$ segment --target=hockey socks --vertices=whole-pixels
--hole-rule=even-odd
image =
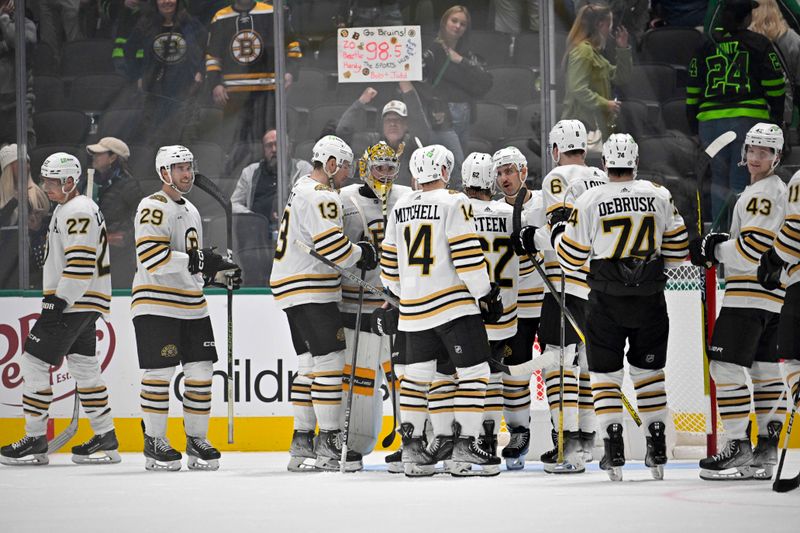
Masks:
[[[458,384],[455,396],[454,409],[456,422],[460,424],[462,436],[477,437],[481,433],[486,392],[490,374],[488,362],[484,362],[474,366],[457,368]]]
[[[643,369],[630,365],[629,374],[634,386],[637,402],[638,411],[645,427],[649,427],[651,423],[656,422],[664,423],[667,415],[667,400],[665,388],[665,375],[663,369],[651,370]]]
[[[407,437],[422,437],[428,413],[428,392],[435,374],[436,364],[435,360],[405,365],[404,374],[401,384],[400,397],[401,418],[404,423],[408,422],[411,433]]]
[[[454,419],[454,404],[457,385],[456,384],[455,376],[436,372],[427,394],[428,402],[428,410],[434,435],[437,436],[452,436],[452,430]]]
[[[196,437],[205,439],[207,435],[211,405],[211,388],[213,369],[213,364],[209,361],[187,363],[183,366],[184,378],[183,408],[185,429],[187,436]]]
[[[623,422],[622,411],[623,407],[621,397],[621,389],[624,372],[623,368],[610,373],[603,373],[591,372],[591,384],[597,422],[597,426],[604,435],[606,432],[606,428],[615,423],[621,426]]]
[[[564,366],[564,381],[563,386],[564,392],[563,403],[564,425],[563,427],[565,431],[578,431],[578,399],[579,395],[578,380],[579,366]],[[558,427],[560,403],[560,368],[557,366],[543,369],[543,373],[545,380],[546,393],[552,422],[554,427]]]
[[[342,374],[344,366],[344,351],[337,351],[325,355],[313,357],[313,380],[311,390],[313,408],[316,416],[320,431],[335,431],[339,429],[342,397]]]
[[[145,370],[142,378],[140,399],[144,418],[145,432],[148,436],[166,438],[167,421],[169,408],[169,388],[171,379],[174,372],[174,366],[162,369],[151,369]]]
[[[97,357],[71,354],[67,356],[68,367],[70,372],[76,380],[81,404],[90,422],[93,432],[97,435],[102,435],[113,431],[114,427],[107,388],[101,376],[100,365]]]
[[[785,389],[780,363],[768,363],[756,361],[749,370],[753,385],[753,401],[759,435],[767,435],[767,428],[771,422],[783,423],[786,418],[786,403],[782,401]]]
[[[509,427],[529,427],[530,423],[530,406],[531,402],[530,377],[523,379],[519,376],[512,376],[509,374],[502,374],[503,386],[503,398],[504,404],[503,415]]]
[[[294,377],[292,382],[290,396],[293,408],[294,420],[294,430],[302,432],[314,432],[316,427],[316,417],[312,401],[311,389],[313,382],[312,371],[313,373],[313,359],[310,353],[305,353],[298,356],[298,372]]]
[[[486,391],[484,406],[484,421],[492,421],[495,433],[499,431],[504,408],[503,387],[503,373],[490,373],[489,382]]]
[[[46,427],[49,416],[49,409],[53,396],[49,373],[49,364],[25,352],[22,358],[21,366],[23,381],[23,396],[22,400],[25,419],[25,431],[27,436],[37,437],[46,435]]]

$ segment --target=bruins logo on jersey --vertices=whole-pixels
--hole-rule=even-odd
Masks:
[[[185,59],[187,50],[187,43],[183,35],[176,33],[165,33],[157,36],[153,43],[153,52],[160,62],[171,64],[175,64],[179,63]]]
[[[177,357],[178,353],[178,349],[176,345],[172,344],[169,344],[164,346],[161,350],[160,355],[165,358],[170,358]]]
[[[320,184],[316,185],[314,190],[317,191],[332,191],[332,189],[328,186],[324,184]]]
[[[199,235],[197,231],[194,227],[191,227],[186,230],[185,237],[185,246],[186,250],[199,249]]]
[[[259,59],[262,53],[264,47],[262,38],[258,33],[250,29],[246,29],[238,32],[233,38],[231,44],[231,53],[234,59],[239,63],[245,65],[253,63]]]

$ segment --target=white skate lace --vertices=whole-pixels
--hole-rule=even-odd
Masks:
[[[341,450],[343,446],[342,437],[342,433],[338,431],[332,434],[332,443],[337,451],[341,451]]]
[[[28,444],[35,439],[31,438],[33,437],[27,436],[16,442],[12,443],[12,448],[16,450],[17,449],[21,448],[28,445]]]
[[[489,453],[484,450],[479,444],[479,442],[477,438],[476,440],[472,441],[470,447],[473,452],[483,457],[490,457]]]
[[[523,448],[527,442],[528,438],[527,439],[528,433],[512,433],[510,439],[510,443],[509,441],[508,447],[513,448]]]
[[[170,451],[172,448],[169,443],[167,439],[162,437],[155,437],[154,440],[154,448],[159,451]]]
[[[192,437],[191,439],[195,447],[204,451],[208,450],[213,448],[210,443],[210,442],[204,439],[196,438]]]
[[[721,452],[713,456],[713,460],[718,461],[724,459],[729,459],[733,454],[733,449],[734,445],[732,440],[726,446]]]

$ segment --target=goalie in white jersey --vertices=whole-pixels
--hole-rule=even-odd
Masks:
[[[96,203],[77,191],[82,169],[78,160],[70,154],[59,152],[48,157],[41,166],[42,186],[50,200],[58,204],[50,221],[44,270],[42,312],[25,341],[21,364],[23,384],[23,409],[25,417],[25,438],[0,449],[0,463],[12,465],[39,465],[48,463],[46,430],[49,408],[53,398],[50,374],[51,365],[59,367],[66,355],[69,372],[75,379],[82,406],[89,419],[94,435],[89,441],[72,449],[74,463],[115,463],[120,461],[107,390],[96,354],[96,319],[110,313],[111,293],[110,265],[105,221]]]
[[[298,373],[293,380],[291,394],[294,411],[294,431],[290,451],[289,471],[298,471],[310,469],[339,470],[342,451],[341,411],[342,391],[342,374],[345,362],[345,346],[344,323],[338,305],[341,300],[340,274],[306,252],[301,246],[308,247],[343,268],[354,266],[371,270],[377,267],[377,252],[371,243],[364,241],[353,243],[343,234],[343,205],[337,189],[352,175],[353,154],[349,146],[338,137],[330,135],[318,140],[313,149],[313,173],[302,177],[294,184],[282,216],[270,284],[276,303],[287,315],[293,344],[299,359]],[[359,470],[363,467],[361,454],[348,448],[345,469],[349,471]],[[317,424],[320,431],[315,443],[314,433]],[[306,462],[314,459],[313,466]]]
[[[186,439],[187,467],[199,470],[217,470],[221,454],[207,440],[210,411],[213,365],[218,359],[207,303],[203,294],[203,286],[225,286],[229,276],[235,289],[241,282],[239,267],[214,252],[213,248],[203,248],[202,220],[195,206],[184,197],[194,185],[194,156],[186,147],[176,145],[160,147],[155,157],[155,169],[163,184],[161,190],[141,200],[134,220],[137,260],[137,270],[133,281],[131,306],[139,364],[143,372],[140,397],[143,414],[144,450],[147,470],[180,470],[182,455],[166,439],[170,383],[177,365],[181,363],[184,376],[183,409]]]
[[[453,404],[456,424],[452,475],[496,475],[500,459],[479,444],[486,390],[489,377],[489,345],[481,314],[488,323],[495,323],[502,317],[502,303],[498,287],[491,285],[485,265],[485,258],[475,231],[472,208],[466,196],[446,189],[453,166],[453,154],[441,145],[431,145],[415,151],[411,158],[412,174],[422,188],[401,199],[390,214],[382,251],[381,276],[385,286],[400,299],[399,331],[407,332],[408,347],[405,374],[401,387],[403,461],[407,475],[433,475],[436,459],[425,446],[424,433],[429,388],[435,375],[438,355],[445,351],[457,369],[458,381]]]
[[[783,221],[787,187],[774,171],[779,163],[784,142],[782,129],[775,124],[759,123],[748,131],[742,149],[742,164],[747,166],[752,180],[736,201],[730,233],[710,233],[692,242],[692,262],[699,266],[709,267],[718,263],[724,264],[726,287],[721,310],[716,322],[709,352],[710,363],[709,370],[715,382],[720,415],[729,441],[721,452],[700,461],[702,479],[771,479],[773,466],[777,461],[777,445],[786,411],[780,399],[784,387],[777,348],[779,320],[785,292],[780,280],[768,290],[759,285],[757,271],[762,254],[771,247]],[[753,383],[752,397],[758,429],[757,449],[752,449],[749,431],[751,395],[746,378],[748,372]]]
[[[630,134],[613,134],[603,146],[603,161],[610,183],[591,188],[577,199],[572,210],[555,210],[551,216],[551,240],[562,268],[576,272],[588,261],[590,265],[588,282],[591,289],[585,329],[588,361],[599,429],[604,438],[605,450],[600,466],[614,481],[622,478],[621,468],[625,462],[622,434],[622,403],[623,359],[627,358],[642,420],[648,431],[645,464],[652,469],[654,477],[663,478],[663,466],[667,460],[665,439],[667,408],[664,374],[669,326],[664,289],[666,282],[665,268],[679,265],[685,258],[688,246],[686,229],[667,189],[648,181],[634,179],[638,160],[638,148]],[[522,238],[527,249],[531,240]]]

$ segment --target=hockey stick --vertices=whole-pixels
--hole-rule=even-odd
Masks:
[[[555,298],[558,305],[563,311],[565,318],[569,321],[582,343],[586,343],[585,336],[572,313],[561,298],[559,293],[547,276],[542,266],[535,259],[531,254],[527,254],[551,295]],[[517,194],[514,204],[513,218],[512,222],[513,230],[517,235],[521,227],[521,219],[522,205],[525,201],[527,189],[523,186]],[[642,424],[641,418],[623,392],[620,389],[620,399],[628,412],[639,428]],[[526,364],[515,366],[522,367]]]
[[[564,381],[565,371],[564,367],[565,349],[565,324],[564,307],[560,308],[560,339],[559,362],[559,403],[558,424],[557,463],[561,464],[564,463]],[[561,277],[561,301],[565,302],[565,274],[562,268]]]
[[[342,451],[340,461],[340,473],[345,473],[346,469],[346,460],[348,449],[349,430],[355,384],[357,357],[357,353],[363,312],[364,286],[359,286],[358,308],[356,318],[353,347],[349,380],[349,385],[344,419]],[[361,271],[362,280],[365,275],[366,269],[362,266]]]
[[[393,359],[395,335],[389,336],[390,350],[390,355],[389,359],[390,367],[390,383],[393,408],[393,426],[391,430],[384,438],[381,445],[385,448],[391,446],[395,439],[397,424],[397,405],[396,378]]]
[[[795,415],[797,411],[797,405],[800,400],[800,393],[799,391],[793,403],[793,408],[787,426],[787,430],[778,465],[773,484],[773,491],[781,493],[792,491],[800,486],[800,473],[791,478],[781,479],[780,477],[789,445],[789,441]]]
[[[228,443],[232,444],[234,440],[234,396],[233,341],[233,276],[228,274],[226,286],[227,308],[227,377],[226,384],[228,424]],[[232,209],[230,198],[225,195],[212,180],[201,174],[195,174],[194,184],[209,195],[221,205],[224,211],[226,220],[226,239],[227,259],[232,262],[233,257],[232,250]]]
[[[95,169],[89,168],[87,171],[87,183],[85,192],[85,196],[94,201],[93,195],[94,183],[94,177]]]
[[[398,299],[373,286],[357,276],[320,254],[315,250],[299,240],[293,241],[300,249],[331,268],[344,277],[361,287],[368,292],[383,299],[386,302],[398,308],[400,304]]]
[[[77,384],[74,391],[74,402],[72,416],[71,420],[67,427],[58,435],[48,442],[47,454],[55,453],[74,437],[77,432],[78,428],[80,405],[79,393],[78,393]]]

